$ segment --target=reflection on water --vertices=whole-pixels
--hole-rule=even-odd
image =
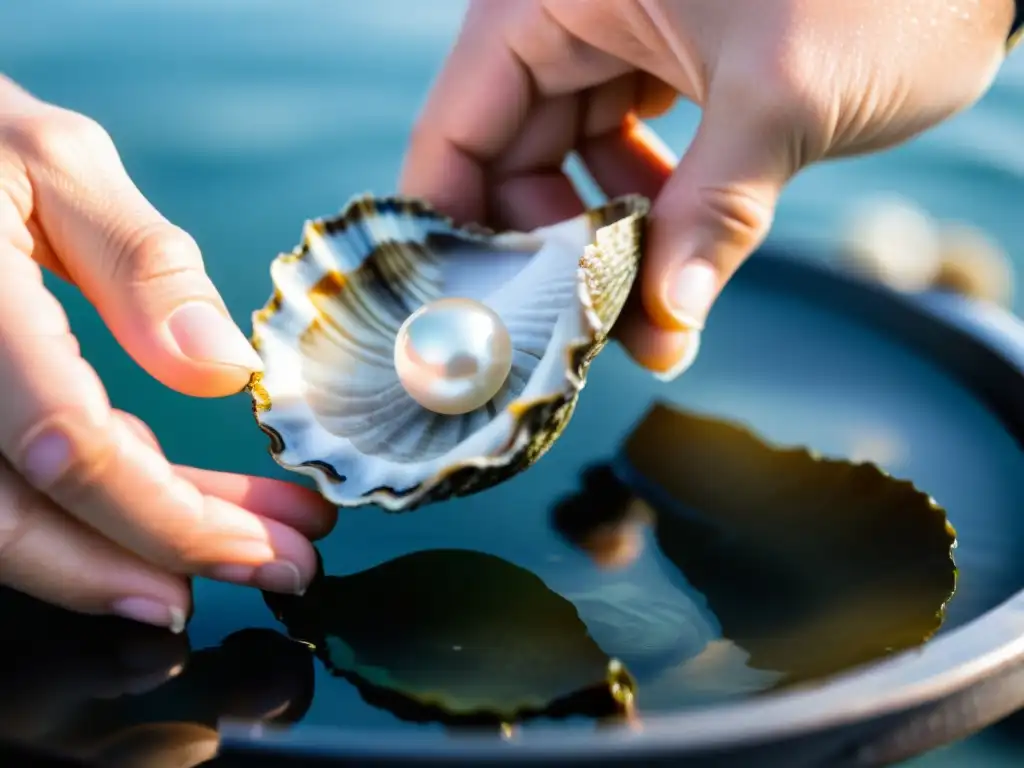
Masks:
[[[943,513],[926,494],[870,465],[820,459],[803,450],[773,448],[745,429],[656,401],[604,460],[585,469],[576,490],[553,500],[535,531],[537,547],[551,530],[583,554],[569,569],[556,562],[529,568],[469,547],[422,548],[343,576],[321,572],[303,597],[263,596],[292,639],[269,629],[245,629],[189,656],[185,639],[117,620],[76,617],[12,596],[13,610],[33,606],[19,626],[32,628],[34,610],[48,631],[9,669],[0,668],[0,683],[20,709],[0,724],[16,738],[103,760],[112,766],[200,765],[216,748],[216,724],[222,717],[288,725],[307,719],[316,700],[336,701],[340,685],[355,690],[365,709],[381,712],[407,727],[442,726],[452,733],[485,725],[503,738],[514,737],[513,727],[556,718],[570,727],[642,726],[644,713],[689,707],[817,681],[858,664],[921,644],[937,630],[955,585],[954,534]],[[335,725],[351,725],[355,710],[349,706],[332,711]]]
[[[468,550],[450,549],[415,552],[347,577],[320,576],[302,598],[266,594],[267,602],[296,638],[309,642],[330,672],[351,682],[369,704],[382,707],[401,719],[419,722],[434,720],[459,724],[504,724],[541,715],[556,717],[581,713],[605,718],[628,713],[632,700],[632,680],[595,644],[572,604],[548,588],[537,576],[500,558]]]
[[[963,625],[1019,588],[1020,451],[997,419],[925,361],[811,302],[766,291],[740,274],[707,331],[707,352],[682,382],[664,385],[633,366],[614,345],[597,360],[576,418],[548,456],[527,473],[480,495],[397,516],[370,510],[341,515],[336,532],[318,544],[328,573],[338,577],[362,573],[420,551],[460,549],[489,554],[518,569],[513,585],[529,583],[574,609],[602,658],[618,658],[636,682],[638,717],[655,710],[753,696],[888,652],[878,638],[895,627],[893,647],[920,642],[931,630],[950,588],[948,537],[939,512],[906,486],[907,505],[865,505],[863,522],[885,523],[873,540],[821,485],[820,504],[766,504],[786,491],[782,471],[764,473],[766,447],[696,413],[748,423],[774,444],[811,444],[832,457],[849,456],[867,430],[905,448],[886,470],[932,492],[949,510],[960,536],[956,561],[963,570],[940,632]],[[138,628],[46,611],[19,613],[18,601],[0,600],[9,646],[0,659],[1,733],[49,746],[97,751],[97,740],[131,750],[209,749],[215,712],[258,719],[282,716],[303,726],[338,726],[387,740],[409,729],[444,739],[453,731],[435,711],[411,713],[431,722],[410,724],[395,717],[396,696],[369,702],[356,684],[330,673],[305,644],[289,641],[259,592],[198,579],[196,615],[188,628],[196,662],[174,644],[164,657]],[[884,625],[858,608],[878,598],[881,583],[914,609]],[[925,564],[923,581],[897,568],[900,545],[934,546],[934,561],[918,549],[908,562]],[[758,537],[773,561],[752,560],[780,581],[767,591],[760,571],[748,567],[750,542]],[[558,728],[593,730],[595,712],[580,708]],[[820,519],[849,532],[849,549],[814,525]],[[935,535],[900,538],[899,520],[915,521]],[[248,403],[235,401],[239,434],[252,434]],[[788,521],[763,531],[754,513]],[[247,659],[248,674],[229,672],[232,659]],[[670,408],[678,415],[647,419],[653,408]],[[239,650],[239,629],[262,628],[242,635],[253,652]],[[185,672],[165,684],[167,670],[182,663]],[[381,612],[375,623],[386,626],[396,614]],[[806,663],[793,650],[811,644]],[[506,648],[517,639],[514,633],[501,639]],[[766,603],[761,611],[745,590]],[[230,440],[219,449],[231,456]]]
[[[607,564],[607,552],[637,551],[636,544],[615,545],[616,533],[629,542],[637,541],[637,528],[651,522],[657,547],[702,597],[728,648],[709,641],[705,650],[675,666],[646,675],[629,664],[629,653],[612,648],[637,675],[639,710],[672,708],[691,703],[694,693],[723,696],[768,689],[821,678],[923,642],[938,629],[955,586],[954,534],[942,509],[909,483],[894,480],[871,465],[820,459],[801,449],[775,450],[738,426],[656,404],[637,425],[611,466],[595,467],[585,474],[583,490],[555,508],[555,525],[566,537]],[[633,602],[634,621],[628,629],[637,636],[657,620],[642,615],[643,598]]]
[[[217,721],[228,718],[286,725],[302,719],[312,698],[314,665],[306,648],[271,630],[255,629],[239,630],[215,646],[190,653],[188,637],[116,619],[74,615],[6,590],[0,590],[6,628],[12,618],[20,632],[3,635],[0,651],[0,740],[26,743],[50,753],[69,755],[111,768],[192,768],[210,759],[217,749]],[[37,765],[36,760],[17,759],[0,748],[0,766]]]
[[[580,568],[624,569],[624,578],[556,593],[534,574],[497,556],[461,549],[431,549],[408,554],[350,576],[321,576],[302,599],[268,594],[267,601],[295,638],[308,642],[331,673],[354,684],[365,702],[411,721],[512,723],[540,715],[589,714],[600,718],[616,712],[615,692],[636,681],[638,712],[674,709],[815,680],[923,642],[938,629],[955,586],[954,534],[943,513],[926,494],[870,465],[820,459],[803,450],[775,450],[740,428],[657,403],[628,435],[617,458],[584,473],[582,490],[554,506],[552,525],[594,559]],[[646,557],[678,570],[675,591],[629,575],[627,567]],[[610,659],[620,660],[633,678],[608,674]]]

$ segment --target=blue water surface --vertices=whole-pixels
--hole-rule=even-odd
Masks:
[[[336,0],[12,0],[0,7],[0,69],[43,98],[92,115],[110,130],[136,183],[167,216],[193,234],[205,252],[209,272],[242,325],[268,292],[267,261],[272,254],[292,247],[304,218],[334,212],[353,192],[393,190],[408,132],[433,76],[453,38],[466,3],[461,0],[376,0],[372,3]],[[982,226],[1010,255],[1017,267],[1024,265],[1024,225],[1019,217],[1024,177],[1024,52],[1009,60],[990,93],[976,107],[901,148],[877,156],[829,163],[804,172],[784,194],[771,238],[808,245],[815,253],[834,240],[843,212],[862,196],[886,191],[907,195],[936,215]],[[86,355],[103,375],[115,404],[145,416],[174,460],[240,471],[266,465],[265,444],[240,424],[249,417],[238,403],[192,401],[158,387],[119,350],[93,312],[75,292],[57,284]],[[918,768],[1019,765],[1024,758],[1024,743],[988,732],[907,764]],[[686,104],[654,124],[671,147],[682,152],[694,129],[698,113]],[[223,424],[223,429],[197,440],[186,425]],[[1016,295],[1024,294],[1024,270],[1019,270]]]

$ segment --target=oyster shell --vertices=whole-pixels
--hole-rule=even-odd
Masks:
[[[483,490],[525,470],[550,448],[569,421],[593,358],[603,348],[637,275],[648,200],[638,196],[623,197],[569,220],[528,233],[493,233],[478,227],[459,227],[421,201],[404,197],[355,197],[340,215],[306,223],[302,244],[272,262],[273,296],[253,317],[253,343],[266,367],[249,384],[257,424],[271,439],[270,453],[282,467],[313,477],[324,497],[344,508],[374,503],[394,512]],[[420,406],[403,388],[392,356],[401,324],[420,307],[447,296],[476,299],[496,312],[508,329],[513,348],[512,369],[502,388],[486,405],[463,415],[444,415]]]

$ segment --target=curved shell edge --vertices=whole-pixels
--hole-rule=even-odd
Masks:
[[[627,195],[585,212],[591,230],[591,241],[580,258],[578,297],[588,333],[568,345],[563,390],[525,402],[519,399],[509,405],[514,421],[508,440],[496,454],[461,459],[406,489],[376,487],[354,499],[337,494],[337,486],[347,481],[331,465],[316,461],[290,463],[280,458],[286,447],[284,437],[260,417],[273,408],[272,396],[262,384],[263,374],[254,373],[245,389],[252,398],[252,413],[259,427],[269,438],[268,452],[279,466],[314,479],[321,495],[340,508],[354,508],[375,504],[390,512],[411,511],[424,505],[485,490],[529,468],[547,452],[564,431],[574,411],[591,363],[606,344],[638,273],[649,201],[640,195]],[[264,306],[253,313],[252,346],[258,350],[260,345],[257,326],[281,309],[282,297],[276,286]],[[419,199],[401,197],[387,197],[416,211],[452,222]],[[336,216],[314,220],[321,222],[358,214],[359,209],[374,201],[369,195],[356,197]],[[605,252],[616,248],[616,240],[632,241],[633,259],[608,260]],[[308,226],[302,242],[290,252],[278,255],[277,259],[301,259]],[[460,229],[475,236],[495,234],[481,226],[467,225]]]

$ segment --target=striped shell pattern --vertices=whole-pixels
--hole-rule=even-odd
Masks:
[[[374,504],[398,512],[488,488],[531,466],[554,443],[571,417],[591,360],[605,344],[637,275],[649,202],[640,196],[622,197],[566,221],[526,233],[494,233],[478,227],[459,227],[415,198],[356,196],[338,216],[306,222],[301,245],[271,262],[273,294],[265,306],[253,314],[253,343],[265,365],[248,385],[258,426],[270,437],[270,454],[283,467],[313,477],[325,497],[342,508]],[[462,415],[441,415],[423,408],[404,391],[394,366],[393,351],[398,328],[417,308],[440,297],[476,298],[496,312],[509,330],[513,347],[513,368],[504,386],[485,406]]]

